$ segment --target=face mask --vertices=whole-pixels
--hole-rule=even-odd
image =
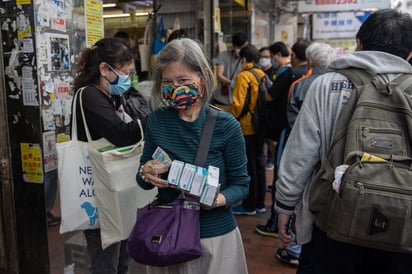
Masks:
[[[270,65],[271,63],[271,59],[269,58],[260,58],[259,61],[260,66],[264,68]]]
[[[163,97],[165,100],[166,105],[171,107],[177,110],[185,110],[189,109],[196,104],[198,100],[202,97],[200,90],[200,81],[192,84],[185,85],[171,86],[163,86],[162,89],[163,93]]]
[[[130,88],[131,84],[131,77],[128,75],[120,75],[112,68],[108,65],[109,68],[116,74],[116,78],[115,80],[111,82],[106,79],[106,80],[109,85],[109,90],[112,95],[120,95],[126,92]]]

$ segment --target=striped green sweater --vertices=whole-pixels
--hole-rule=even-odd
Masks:
[[[227,202],[226,207],[220,207],[210,210],[201,209],[200,226],[201,238],[213,237],[225,234],[233,230],[237,225],[235,218],[231,210],[231,206],[236,203],[247,197],[250,179],[247,172],[247,161],[245,149],[244,138],[239,124],[235,118],[230,114],[224,111],[220,111],[217,119],[213,136],[210,146],[206,166],[211,165],[220,168],[220,176],[221,192],[225,197]],[[203,126],[209,106],[207,106],[202,109],[198,118],[192,122],[187,122],[179,118],[177,112],[170,108],[165,108],[159,109],[150,115],[147,122],[145,136],[145,144],[143,153],[141,159],[141,165],[151,159],[153,153],[158,146],[162,148],[169,155],[172,160],[178,160],[189,163],[194,163],[197,150]],[[172,200],[178,192],[173,189],[167,188],[165,189],[159,189],[159,199],[164,200]],[[138,173],[136,179],[139,185],[145,189],[149,189],[154,188],[152,184],[145,183]],[[163,178],[168,177],[165,173]]]

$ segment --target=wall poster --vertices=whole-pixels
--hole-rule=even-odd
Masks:
[[[295,29],[293,25],[280,24],[276,24],[275,27],[274,37],[274,41],[281,41],[285,43],[291,47],[296,40],[296,34]]]
[[[48,56],[48,71],[64,71],[70,69],[70,64],[69,59],[70,53],[69,40],[69,36],[65,34],[50,33],[47,40],[48,46],[47,44]]]

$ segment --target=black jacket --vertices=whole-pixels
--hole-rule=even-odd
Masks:
[[[87,123],[92,140],[96,140],[104,137],[113,144],[120,147],[134,144],[138,142],[141,138],[142,133],[136,120],[129,123],[123,122],[117,114],[116,110],[119,106],[118,100],[113,96],[110,98],[93,86],[87,86],[82,93],[82,101],[85,118]],[[82,141],[87,141],[80,106],[80,97],[78,95],[76,105],[76,119],[77,123],[78,139]]]
[[[308,68],[306,64],[298,67],[290,67],[286,69],[283,73],[278,76],[271,87],[268,91],[273,100],[266,103],[265,112],[265,123],[264,130],[266,138],[277,141],[281,132],[283,128],[288,128],[287,112],[288,100],[288,92],[290,87],[293,82],[301,77],[306,73]]]

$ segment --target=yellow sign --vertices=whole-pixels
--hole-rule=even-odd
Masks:
[[[86,11],[85,16],[86,14],[86,41],[87,46],[91,46],[95,44],[99,40],[104,37],[103,22],[103,14],[102,1],[92,0],[86,0],[85,4],[86,6]]]
[[[220,10],[219,8],[215,8],[214,11],[214,32],[221,32],[221,21]]]
[[[16,0],[16,4],[19,5],[27,5],[31,4],[31,0]]]
[[[233,2],[237,4],[242,7],[245,7],[245,0],[234,0]]]
[[[23,175],[23,179],[25,182],[36,183],[43,183],[43,177],[42,158],[41,149],[39,144],[25,143],[20,144],[21,153],[22,167]]]

